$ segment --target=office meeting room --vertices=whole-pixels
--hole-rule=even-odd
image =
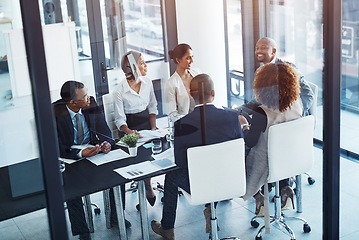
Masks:
[[[0,240],[162,240],[203,240],[207,239],[274,240],[348,240],[359,239],[359,228],[356,221],[359,173],[359,11],[358,0],[56,0],[0,0]]]

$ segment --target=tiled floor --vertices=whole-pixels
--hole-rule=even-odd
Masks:
[[[286,214],[292,216],[300,216],[306,218],[313,230],[309,233],[303,233],[302,228],[302,223],[295,221],[287,221],[296,235],[296,239],[315,240],[322,239],[322,150],[315,148],[315,163],[310,173],[314,176],[317,182],[313,185],[309,185],[305,177],[303,177],[303,213],[299,214],[292,210],[288,210]],[[255,207],[253,198],[245,202],[238,198],[232,200],[220,202],[217,208],[217,214],[220,226],[219,237],[237,236],[244,240],[255,239],[255,235],[257,230],[251,227],[250,222]],[[356,223],[356,218],[358,207],[353,203],[357,202],[358,192],[354,190],[359,179],[358,175],[359,165],[346,159],[341,159],[341,229],[340,233],[341,239],[346,240],[359,239],[359,228]],[[50,239],[49,234],[45,209],[25,215],[1,222],[0,223],[0,240],[35,240]],[[208,239],[208,235],[205,234],[205,223],[203,215],[203,206],[190,206],[182,195],[179,200],[175,230],[175,235],[177,240],[187,240]],[[128,192],[126,196],[126,218],[132,223],[132,227],[126,231],[129,240],[141,240],[140,219],[139,212],[134,208],[137,203],[137,193]],[[91,234],[93,240],[119,239],[117,228],[107,229],[106,228],[104,211],[99,215],[94,215],[95,232]],[[149,207],[148,216],[149,220],[155,219],[160,221],[162,205],[159,201],[163,193],[158,193],[158,198],[154,207]],[[289,236],[278,228],[273,228],[270,235],[263,235],[263,239],[288,240]],[[98,203],[103,211],[102,193],[98,193],[91,195],[92,201]],[[150,230],[150,240],[162,239]],[[156,181],[163,182],[163,176],[157,178],[153,178],[154,186]],[[78,239],[78,237],[74,237],[69,233],[70,239]]]

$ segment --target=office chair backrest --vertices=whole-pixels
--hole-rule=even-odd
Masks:
[[[301,174],[311,169],[313,161],[313,139],[314,117],[310,115],[305,117],[271,126],[268,133],[268,157],[269,171],[268,182],[275,182],[287,178]]]
[[[317,106],[318,90],[318,86],[310,82],[308,82],[308,83],[312,90],[314,94],[313,104],[312,105],[309,109],[309,114],[313,116],[314,116],[314,122],[316,121],[317,111]]]
[[[244,141],[242,138],[220,143],[203,146],[194,147],[187,149],[190,188],[191,192],[189,200],[191,204],[196,205],[229,199],[235,197],[239,197],[245,194],[246,186],[244,151]]]
[[[119,130],[118,130],[116,125],[115,124],[114,110],[113,95],[111,94],[107,94],[102,96],[103,103],[106,121],[111,131],[113,140],[114,139],[118,139],[119,137]]]

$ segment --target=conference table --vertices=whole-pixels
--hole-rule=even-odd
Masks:
[[[76,162],[71,164],[66,164],[66,170],[62,173],[63,181],[63,188],[65,201],[71,199],[81,196],[86,196],[93,193],[113,188],[118,219],[120,239],[127,239],[120,190],[119,186],[130,182],[133,180],[138,181],[138,188],[141,222],[142,238],[146,240],[149,239],[149,227],[147,213],[147,205],[146,201],[144,179],[157,176],[178,169],[178,167],[174,167],[167,169],[158,171],[133,179],[127,179],[112,170],[120,168],[150,160],[153,160],[151,147],[147,149],[142,146],[138,148],[137,156],[109,162],[98,166],[85,159]],[[46,204],[44,192],[42,192],[14,199],[11,195],[11,189],[7,167],[0,168],[0,221],[17,216],[41,209],[46,207]],[[169,143],[166,142],[165,138],[162,138],[163,152],[169,147]],[[128,152],[127,148],[121,148],[126,152]]]

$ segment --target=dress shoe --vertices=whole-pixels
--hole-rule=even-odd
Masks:
[[[116,226],[118,226],[118,223],[117,218],[112,218],[110,222],[111,223],[111,227]],[[131,227],[132,225],[126,218],[125,220],[125,225],[126,229]]]
[[[290,186],[286,186],[281,189],[281,211],[290,209],[290,200],[291,200],[293,208],[294,209],[295,209],[293,197],[294,196],[294,192],[292,188]]]
[[[79,237],[80,240],[91,240],[91,238],[90,233],[82,233],[84,234],[80,234]]]
[[[151,206],[155,206],[154,205],[156,201],[156,196],[152,197],[153,198],[149,197],[146,197],[148,202]]]
[[[126,229],[130,228],[132,225],[130,222],[130,220],[129,222],[126,218],[125,221],[125,225]]]
[[[157,234],[161,236],[166,240],[174,240],[174,228],[168,229],[167,230],[162,228],[161,223],[157,221],[153,220],[151,222],[151,227],[153,231]]]
[[[255,212],[256,216],[261,217],[265,216],[264,215],[264,196],[260,193],[262,192],[258,192],[254,197],[256,200],[256,207]]]
[[[203,212],[205,217],[206,223],[206,233],[210,233],[211,231],[211,207],[209,206],[205,208]],[[217,223],[217,231],[221,230],[220,229],[218,225],[218,221]]]

